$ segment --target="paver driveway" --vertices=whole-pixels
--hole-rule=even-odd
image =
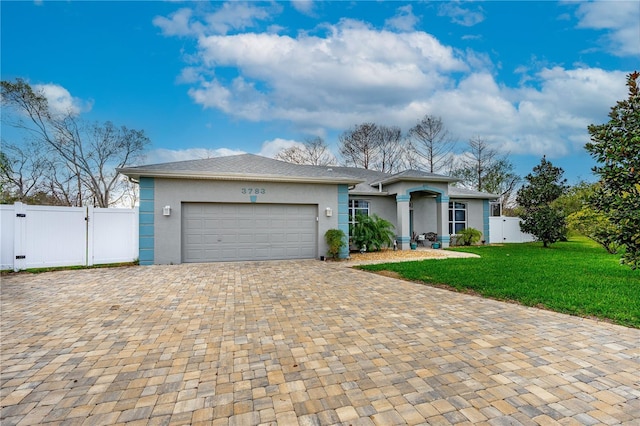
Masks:
[[[640,330],[632,329],[454,293],[350,269],[339,264],[314,261],[285,261],[140,267],[11,275],[2,279],[2,346],[1,385],[2,425],[54,423],[69,424],[217,424],[246,425],[263,423],[294,424],[554,424],[637,424],[640,417]]]

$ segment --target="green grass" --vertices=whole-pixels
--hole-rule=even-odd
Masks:
[[[388,270],[396,272],[405,279],[441,286],[464,292],[473,292],[485,297],[516,302],[528,306],[534,306],[578,316],[594,317],[630,327],[640,328],[640,271],[619,264],[619,256],[611,255],[590,240],[580,237],[576,237],[567,242],[553,244],[550,248],[543,248],[541,243],[511,244],[458,248],[452,250],[478,254],[482,258],[447,259],[360,266],[363,270],[374,271]]]
[[[50,272],[66,270],[96,269],[118,267],[135,266],[139,264],[138,260],[133,262],[110,263],[108,264],[98,264],[90,266],[81,265],[73,266],[52,267],[34,268],[30,268],[16,272],[18,273],[23,272],[36,274],[46,272]],[[1,275],[17,273],[12,270],[0,270]]]

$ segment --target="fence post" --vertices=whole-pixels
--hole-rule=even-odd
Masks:
[[[27,206],[20,202],[15,202],[14,205],[14,252],[13,267],[14,271],[24,270],[26,268],[27,228],[27,220],[26,216],[27,212]]]
[[[85,222],[86,220],[86,232],[85,236],[86,250],[86,258],[85,262],[86,266],[92,266],[94,257],[94,224],[95,212],[93,206],[87,206],[86,209]]]

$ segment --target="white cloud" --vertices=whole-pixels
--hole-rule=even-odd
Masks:
[[[169,18],[160,16],[156,16],[153,20],[153,24],[161,29],[164,35],[169,36],[182,36],[195,35],[199,34],[204,30],[200,23],[191,21],[193,13],[191,9],[187,8],[182,8],[170,15]]]
[[[306,15],[312,15],[313,13],[314,5],[314,1],[312,0],[291,0],[291,4],[297,11]]]
[[[466,65],[453,49],[441,44],[432,36],[423,32],[396,33],[384,30],[378,31],[361,22],[343,19],[338,25],[329,26],[327,38],[301,34],[296,39],[285,35],[247,33],[229,36],[210,36],[199,39],[199,53],[203,66],[214,72],[217,67],[237,67],[241,76],[227,83],[218,78],[208,81],[203,73],[203,84],[190,90],[190,94],[196,102],[206,107],[213,107],[243,118],[256,120],[283,119],[297,121],[304,117],[315,123],[331,127],[344,124],[345,118],[357,111],[365,116],[368,112],[399,108],[418,93],[426,94],[451,83],[444,73],[452,71],[466,71]],[[264,89],[258,92],[256,82]]]
[[[211,158],[243,154],[247,152],[241,150],[222,148],[211,149],[207,148],[189,148],[176,150],[163,148],[159,148],[148,151],[140,163],[143,164],[154,164]],[[272,158],[279,152],[284,149],[294,146],[303,146],[303,144],[294,140],[278,138],[263,142],[260,151],[255,154]]]
[[[624,72],[610,72],[599,69],[583,69],[567,70],[557,67],[552,69],[544,69],[536,75],[537,87],[523,87],[514,89],[498,85],[490,74],[473,74],[461,82],[456,89],[441,92],[431,98],[427,105],[434,112],[440,109],[444,120],[463,142],[473,135],[479,135],[503,151],[518,154],[548,155],[552,157],[564,156],[580,150],[588,140],[587,125],[606,120],[606,114],[614,103],[625,96]]]
[[[262,145],[260,152],[257,154],[267,157],[272,158],[281,151],[285,149],[289,148],[293,146],[298,146],[302,147],[303,144],[294,140],[290,140],[278,138],[269,141],[265,141]]]
[[[179,150],[175,150],[162,148],[158,148],[148,152],[140,162],[142,164],[157,164],[169,162],[184,161],[188,160],[201,159],[226,156],[241,154],[245,153],[244,151],[227,149],[227,148],[210,149],[204,148],[191,148]]]
[[[361,21],[343,19],[336,24],[324,24],[322,36],[303,33],[293,36],[268,33],[215,34],[198,38],[198,49],[182,76],[183,81],[191,82],[189,93],[193,100],[204,107],[222,111],[232,117],[253,121],[272,121],[292,123],[298,130],[321,135],[328,130],[339,132],[366,121],[398,126],[406,130],[427,113],[441,116],[451,133],[462,142],[478,135],[504,152],[555,157],[579,152],[588,140],[587,124],[604,122],[611,106],[626,95],[624,73],[580,65],[569,68],[551,67],[533,58],[531,68],[520,68],[514,74],[526,74],[515,87],[496,82],[495,65],[487,53],[453,49],[426,32],[415,30],[395,32],[388,29],[377,29]],[[276,139],[265,143],[261,154],[271,156],[295,141]],[[468,15],[465,22],[480,22],[483,11],[478,8],[475,15]],[[461,20],[463,15],[454,3],[447,12]],[[399,12],[409,15],[412,11],[403,6]],[[234,70],[230,77],[224,73],[230,68]]]
[[[599,30],[608,30],[607,34],[603,36],[603,41],[611,54],[618,56],[640,56],[640,4],[636,1],[597,1],[595,2],[584,2],[579,5],[575,15],[579,18],[578,28],[587,28]]]
[[[385,23],[385,27],[396,30],[401,31],[413,31],[415,27],[419,21],[419,18],[414,15],[411,5],[404,5],[406,6],[399,7],[395,16],[386,20]]]
[[[439,6],[439,16],[447,16],[451,18],[451,22],[464,26],[470,27],[484,21],[484,11],[479,5],[475,10],[471,10],[471,6],[461,7],[458,2],[445,2]]]
[[[255,26],[258,21],[269,20],[272,14],[279,13],[282,7],[275,2],[266,7],[259,7],[252,3],[240,2],[226,2],[216,11],[195,16],[193,10],[188,8],[182,8],[167,17],[157,16],[153,19],[153,24],[161,29],[165,36],[203,36],[211,34],[226,34],[231,31],[242,30]]]
[[[64,115],[69,114],[75,116],[81,113],[90,111],[92,107],[92,101],[84,101],[78,98],[72,97],[69,91],[60,85],[50,83],[48,84],[36,84],[32,85],[33,90],[43,94],[47,100],[50,112],[56,115]]]

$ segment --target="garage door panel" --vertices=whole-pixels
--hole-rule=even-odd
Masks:
[[[230,261],[241,260],[262,260],[300,258],[315,258],[317,250],[317,206],[313,205],[228,204],[220,203],[184,203],[182,207],[182,250],[184,262]]]
[[[302,233],[298,236],[300,236],[300,242],[306,243],[310,243],[315,241],[315,237],[313,235],[309,234],[302,234]]]

